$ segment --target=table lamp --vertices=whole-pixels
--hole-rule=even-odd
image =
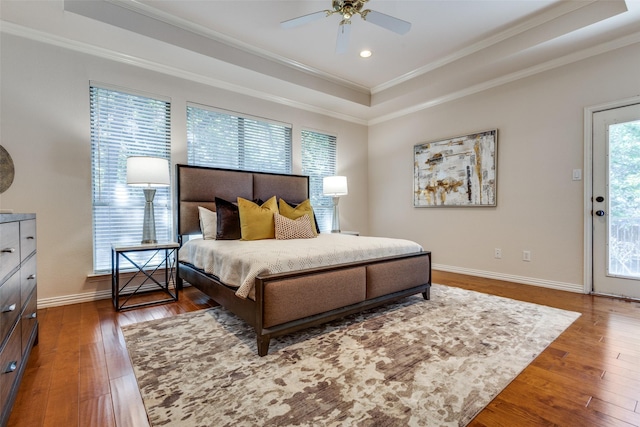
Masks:
[[[323,178],[323,194],[326,196],[331,196],[333,199],[333,216],[331,233],[340,233],[340,224],[338,204],[339,202],[339,197],[348,194],[347,180],[346,176],[331,176]]]
[[[169,161],[164,158],[137,156],[127,157],[127,184],[133,186],[139,186],[143,187],[145,202],[142,239],[141,244],[153,244],[157,243],[156,237],[154,211],[153,202],[156,191],[154,187],[170,186]]]

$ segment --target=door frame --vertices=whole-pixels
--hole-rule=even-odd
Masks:
[[[584,190],[584,214],[583,218],[584,230],[584,248],[583,277],[584,279],[583,290],[585,294],[593,294],[593,230],[592,217],[593,177],[593,115],[598,112],[627,106],[640,103],[640,95],[629,98],[587,107],[584,108],[584,164],[583,168]]]

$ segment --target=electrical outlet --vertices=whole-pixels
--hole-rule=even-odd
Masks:
[[[497,248],[495,248],[494,251],[494,258],[499,259],[503,258],[502,257],[502,253],[501,249]]]
[[[525,250],[523,252],[522,260],[527,262],[531,262],[531,251]]]

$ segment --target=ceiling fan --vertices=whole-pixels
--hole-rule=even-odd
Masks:
[[[351,18],[358,13],[364,20],[401,35],[407,33],[411,27],[411,23],[385,14],[368,9],[362,10],[364,6],[369,0],[332,0],[332,10],[325,10],[316,12],[281,22],[281,28],[291,28],[311,22],[321,18],[330,16],[334,14],[338,14],[342,15],[342,19],[339,24],[336,46],[336,53],[342,53],[346,52],[348,44],[350,32]]]

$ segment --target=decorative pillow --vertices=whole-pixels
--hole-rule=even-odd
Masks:
[[[308,215],[303,215],[294,220],[288,218],[276,212],[274,216],[275,228],[275,237],[280,240],[291,239],[297,239],[316,238],[310,218]]]
[[[245,199],[238,197],[238,205],[240,221],[241,235],[241,240],[250,240],[271,239],[275,238],[274,213],[278,212],[277,198],[274,196],[261,205],[255,203]]]
[[[200,206],[198,206],[200,226],[204,239],[216,239],[217,221],[217,217],[216,213],[210,210]]]
[[[215,199],[217,220],[216,239],[219,240],[236,240],[241,238],[241,231],[238,206],[226,200],[216,197]]]
[[[319,231],[312,207],[309,199],[306,200],[296,205],[295,208],[290,206],[285,200],[281,199],[279,201],[279,213],[287,218],[294,220],[299,218],[304,215],[309,216],[312,228],[314,235],[317,235]]]

